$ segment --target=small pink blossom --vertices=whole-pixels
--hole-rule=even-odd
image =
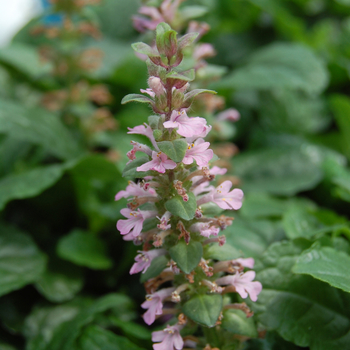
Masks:
[[[164,173],[168,169],[174,169],[177,165],[174,161],[170,160],[165,154],[161,152],[156,153],[158,152],[153,151],[152,154],[152,160],[144,164],[137,168],[137,171],[145,171],[152,170],[156,171],[160,173]]]
[[[148,84],[151,89],[155,94],[155,95],[159,96],[166,93],[166,91],[162,83],[160,78],[152,76],[148,79]]]
[[[127,156],[130,160],[127,164],[131,161],[135,159],[136,159],[136,152],[140,151],[141,152],[145,153],[150,156],[152,155],[152,151],[147,145],[141,144],[137,142],[133,141],[131,141],[131,145],[133,145],[133,149],[128,152],[127,151]]]
[[[162,315],[163,301],[167,298],[171,296],[172,292],[174,292],[176,288],[170,287],[172,288],[167,288],[146,296],[146,301],[140,306],[144,309],[148,309],[143,316],[143,318],[146,324],[150,325],[155,321],[156,315]]]
[[[235,122],[239,120],[240,118],[240,114],[236,109],[230,108],[232,109],[228,109],[218,114],[216,118],[219,121],[230,121]]]
[[[130,274],[135,274],[140,272],[145,273],[150,265],[151,265],[152,260],[157,257],[163,255],[164,255],[168,252],[164,249],[152,249],[154,250],[146,251],[138,251],[139,254],[135,257],[135,262],[131,268],[130,270]]]
[[[210,185],[209,181],[206,181],[195,187],[192,191],[195,196],[197,196],[203,193],[208,192],[215,189],[212,185]]]
[[[154,344],[152,349],[157,350],[172,350],[174,349],[179,350],[183,349],[184,343],[184,342],[180,334],[180,330],[184,327],[181,325],[175,324],[177,325],[171,326],[168,325],[165,329],[161,331],[157,331],[152,333],[152,341],[155,342],[160,342],[162,343]]]
[[[147,94],[151,97],[154,98],[155,96],[155,92],[150,88],[146,88],[148,89],[140,89],[140,92]]]
[[[213,202],[223,209],[233,210],[237,210],[241,208],[242,204],[243,195],[243,191],[240,189],[234,189],[230,191],[232,184],[230,180],[225,181],[215,189],[210,192],[202,197],[197,201],[197,205],[201,205],[209,202]]]
[[[239,258],[232,261],[234,263],[236,262],[240,264],[244,267],[246,267],[251,269],[255,268],[254,267],[255,262],[253,258],[245,258],[247,259],[241,258]]]
[[[236,291],[241,297],[245,299],[249,295],[250,299],[255,302],[258,296],[262,289],[262,284],[257,281],[252,281],[255,277],[255,271],[248,271],[248,272],[241,274],[237,272],[233,275],[223,277],[216,280],[217,285],[231,285],[235,287]]]
[[[216,55],[216,52],[214,48],[211,44],[207,43],[197,44],[194,50],[193,56],[196,61],[198,61],[205,58],[212,57]]]
[[[160,224],[157,224],[157,227],[161,230],[165,231],[171,228],[171,225],[169,224],[168,223],[172,214],[168,211],[166,211],[161,218],[157,217],[160,221]]]
[[[129,131],[126,133],[131,134],[138,134],[147,136],[150,140],[155,149],[158,150],[158,147],[156,143],[155,139],[153,135],[153,131],[151,127],[145,123],[143,124],[145,125],[140,125],[133,128],[128,128]]]
[[[141,233],[143,227],[143,223],[146,219],[157,216],[157,211],[142,211],[138,209],[137,211],[133,211],[127,208],[124,208],[119,212],[128,219],[122,219],[118,220],[117,224],[117,228],[123,236],[130,233],[135,237]]]
[[[117,193],[115,197],[116,202],[122,198],[135,197],[157,197],[156,191],[152,188],[148,186],[142,186],[142,183],[137,183],[137,184],[131,181],[129,181],[128,185],[126,188],[126,190],[122,190]]]
[[[184,164],[189,165],[193,163],[193,161],[196,161],[197,165],[201,167],[206,167],[213,156],[213,152],[210,148],[209,150],[210,143],[209,142],[205,142],[202,138],[198,138],[193,144],[189,145],[188,150],[187,148],[185,156],[182,161]]]
[[[187,137],[193,137],[201,134],[205,132],[207,126],[204,118],[197,117],[189,118],[184,110],[180,111],[173,111],[171,115],[170,120],[163,123],[164,127],[170,129],[177,128],[177,133],[182,136]]]
[[[205,223],[198,223],[194,224],[190,227],[190,231],[199,232],[200,234],[201,235],[208,238],[212,235],[213,236],[217,236],[220,231],[220,229],[212,224],[212,222],[209,222]]]
[[[210,170],[209,173],[212,175],[222,175],[226,174],[227,170],[226,168],[221,168],[217,166],[213,166]]]

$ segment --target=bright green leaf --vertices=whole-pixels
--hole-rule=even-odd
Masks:
[[[178,72],[174,70],[170,71],[167,75],[166,73],[166,78],[170,78],[179,80],[188,81],[193,81],[195,78],[195,73],[194,69],[191,69],[186,71],[180,72]]]
[[[153,100],[148,97],[145,96],[140,94],[128,94],[122,99],[121,104],[125,104],[131,102],[137,102],[153,104]]]
[[[218,294],[205,295],[201,294],[193,297],[183,305],[182,310],[186,315],[194,321],[202,325],[209,327],[213,327],[217,321],[221,311],[223,303],[222,296]]]
[[[164,153],[171,159],[175,162],[181,162],[185,155],[188,146],[186,141],[183,139],[177,139],[179,140],[170,141],[166,141],[158,142],[157,144],[160,150]]]
[[[343,290],[350,293],[350,276],[349,272],[350,262],[350,257],[346,253],[338,251],[330,247],[318,247],[313,247],[303,253],[297,260],[292,270],[294,273],[310,275],[320,280],[328,283],[332,286]]]
[[[222,328],[230,332],[231,333],[240,335],[245,336],[251,338],[257,338],[258,334],[254,320],[251,316],[249,319],[243,311],[231,309],[224,312],[224,317],[222,321]]]
[[[57,247],[57,253],[61,258],[69,261],[81,266],[85,266],[94,269],[109,269],[112,265],[112,261],[106,253],[106,247],[103,241],[98,238],[95,234],[79,230],[75,230],[70,233],[59,240]]]
[[[192,270],[196,268],[202,258],[203,252],[202,244],[199,242],[190,241],[188,245],[182,240],[174,246],[170,248],[169,252],[172,259],[176,262],[178,266],[185,274],[189,274]]]
[[[197,206],[196,199],[193,193],[191,192],[187,194],[189,198],[187,202],[183,200],[183,198],[182,197],[178,195],[169,200],[165,203],[165,208],[175,216],[178,216],[183,219],[188,221],[194,218],[195,213]]]

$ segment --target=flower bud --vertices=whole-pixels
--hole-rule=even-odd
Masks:
[[[152,76],[148,79],[148,84],[149,86],[157,96],[158,96],[165,93],[165,90],[162,83],[160,78]]]

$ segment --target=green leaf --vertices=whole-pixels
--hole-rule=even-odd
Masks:
[[[142,178],[146,176],[147,176],[148,172],[141,172],[136,170],[136,168],[142,165],[147,162],[149,162],[149,158],[148,156],[144,156],[136,159],[132,161],[128,164],[125,167],[123,171],[122,176],[128,178]]]
[[[65,165],[52,165],[50,166],[42,167],[16,174],[5,177],[0,180],[0,211],[4,208],[7,202],[16,199],[21,199],[33,197],[39,194],[51,186],[59,180],[63,174],[66,167]]]
[[[175,216],[178,216],[183,219],[188,221],[193,219],[194,217],[197,206],[196,199],[193,193],[189,191],[188,195],[189,199],[186,203],[181,196],[177,195],[165,203],[165,208],[169,211]]]
[[[194,69],[191,69],[186,71],[180,72],[176,72],[178,71],[173,70],[166,74],[166,78],[170,78],[179,80],[188,81],[193,81],[195,78],[195,73]]]
[[[240,335],[245,336],[251,338],[257,338],[258,334],[254,320],[252,317],[248,318],[244,312],[240,310],[232,309],[224,312],[224,317],[222,321],[222,328],[230,332],[231,333]]]
[[[71,159],[79,156],[82,152],[73,137],[65,126],[63,125],[58,116],[46,110],[39,108],[30,108],[8,101],[0,100],[0,133],[6,133],[14,139],[25,141],[41,146],[51,154],[63,159]]]
[[[323,234],[329,232],[333,232],[340,229],[348,227],[346,219],[339,216],[331,211],[316,209],[309,205],[307,206],[298,204],[295,204],[286,211],[283,217],[283,226],[288,238],[293,239],[300,237],[311,238],[318,234]]]
[[[179,140],[170,141],[166,141],[158,142],[157,144],[160,150],[176,163],[181,162],[185,155],[188,146],[186,141],[183,139],[177,139]]]
[[[206,250],[205,255],[205,259],[213,259],[221,261],[237,259],[238,258],[242,255],[241,252],[231,245],[227,243],[224,244],[226,245],[220,246],[216,243],[214,244],[213,244]]]
[[[130,46],[132,46],[133,50],[139,53],[146,55],[150,57],[155,57],[159,56],[159,53],[154,49],[148,45],[142,42],[136,42],[138,43],[134,43]]]
[[[134,350],[142,350],[141,348],[131,342],[131,341],[124,337],[116,335],[112,332],[99,327],[98,326],[90,325],[85,329],[80,337],[76,340],[77,346],[77,350]]]
[[[43,75],[51,73],[51,65],[43,63],[39,56],[39,52],[37,48],[23,43],[13,43],[8,46],[1,49],[0,56],[0,62],[4,63],[10,66],[21,73],[25,75],[31,79],[35,80],[42,77]]]
[[[26,285],[37,281],[41,276],[45,268],[46,262],[46,258],[39,250],[30,236],[12,227],[0,224],[0,277],[1,281],[0,288],[0,296],[4,295],[10,292],[21,288]]]
[[[165,255],[162,255],[152,260],[151,264],[144,274],[143,272],[140,277],[140,283],[143,283],[147,281],[152,278],[156,277],[157,276],[167,267],[168,259]]]
[[[79,230],[75,230],[63,237],[59,241],[57,247],[57,253],[62,259],[67,260],[75,264],[88,267],[92,269],[108,269],[112,267],[112,260],[106,255],[106,247],[103,241],[98,238],[95,234]]]
[[[329,78],[325,63],[308,48],[299,44],[283,43],[274,43],[253,54],[246,65],[240,68],[236,68],[234,72],[219,82],[212,84],[213,89],[224,88],[246,90],[257,90],[287,89],[300,90],[310,94],[319,94],[326,88]]]
[[[222,310],[223,301],[221,295],[216,294],[208,295],[203,294],[195,296],[188,301],[183,305],[182,310],[186,315],[194,321],[202,325],[209,327],[213,327],[218,319],[219,315]]]
[[[266,192],[271,194],[292,196],[298,192],[314,188],[321,180],[323,175],[317,162],[312,153],[308,153],[304,150],[299,149],[299,147],[283,147],[273,147],[249,152],[236,156],[234,162],[234,167],[236,170],[236,175],[243,179],[242,184],[243,189],[247,192]]]
[[[290,341],[301,347],[308,347],[312,350],[344,349],[348,346],[350,339],[349,327],[350,321],[350,313],[349,309],[350,295],[325,283],[306,275],[300,275],[292,274],[291,270],[300,254],[310,246],[299,240],[298,244],[290,242],[275,243],[264,253],[260,264],[256,266],[257,275],[256,280],[262,283],[263,289],[258,298],[257,302],[250,304],[259,322],[270,331],[275,330],[286,340]]]
[[[191,32],[193,33],[189,33],[181,37],[178,41],[178,46],[180,50],[181,50],[186,47],[192,45],[192,44],[195,40],[198,37],[199,33]]]
[[[191,100],[193,99],[200,94],[205,93],[213,94],[217,94],[217,92],[212,90],[202,89],[195,89],[185,94],[185,101]]]
[[[50,301],[53,302],[61,302],[66,301],[71,299],[82,289],[84,281],[82,269],[76,266],[66,262],[60,261],[54,261],[54,263],[50,263],[48,268],[42,275],[35,285],[38,291]]]
[[[337,124],[341,134],[342,141],[341,143],[344,154],[350,159],[350,100],[347,96],[339,95],[332,95],[330,101],[330,105],[334,114],[335,120]]]
[[[145,96],[140,94],[128,94],[122,99],[121,104],[125,104],[131,102],[137,102],[153,104],[153,100],[148,97]]]
[[[112,316],[111,318],[110,318],[113,324],[118,327],[128,336],[134,337],[138,339],[147,340],[151,339],[151,331],[147,328],[138,324],[133,322],[129,322]]]
[[[185,274],[189,274],[192,270],[196,268],[202,258],[203,252],[202,244],[199,242],[190,241],[188,245],[182,240],[174,246],[170,248],[169,252],[172,259],[176,262],[178,266]]]
[[[130,306],[131,302],[127,296],[120,294],[109,294],[94,302],[91,306],[85,307],[73,318],[57,327],[54,331],[49,342],[43,350],[75,350],[74,344],[81,333],[83,327],[91,323],[98,314],[111,309],[117,310],[125,307],[126,306]]]
[[[313,247],[303,253],[297,260],[292,270],[294,273],[311,275],[315,278],[328,283],[334,287],[339,288],[347,292],[350,292],[350,277],[349,273],[350,259],[349,255],[343,252],[338,251],[330,247],[323,247],[319,246],[317,247]]]

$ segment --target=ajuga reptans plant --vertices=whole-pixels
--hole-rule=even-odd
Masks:
[[[225,181],[215,186],[211,184],[217,175],[225,174],[226,170],[210,164],[216,157],[205,138],[212,128],[203,117],[189,117],[187,113],[195,97],[200,94],[216,92],[202,89],[196,89],[186,93],[194,76],[194,70],[180,71],[179,66],[183,58],[182,50],[193,43],[199,33],[190,33],[178,39],[176,33],[167,23],[159,23],[156,30],[156,48],[143,43],[133,43],[134,50],[148,56],[149,88],[140,91],[146,95],[135,94],[127,95],[121,103],[135,101],[149,104],[155,114],[148,118],[148,123],[129,129],[129,134],[140,134],[148,137],[150,146],[132,141],[132,149],[127,153],[129,160],[122,175],[139,181],[130,181],[125,191],[120,191],[116,196],[116,200],[123,198],[129,199],[127,207],[120,212],[125,218],[118,221],[117,227],[124,239],[140,246],[140,250],[130,271],[131,275],[141,272],[147,295],[146,300],[141,306],[145,311],[143,319],[150,326],[157,318],[165,323],[163,329],[152,333],[153,346],[154,350],[167,350],[191,348],[210,350],[221,348],[239,349],[241,339],[221,325],[227,314],[234,310],[245,313],[246,317],[253,316],[248,307],[238,296],[256,301],[262,287],[260,282],[254,280],[255,272],[251,270],[254,264],[253,259],[220,260],[220,249],[225,243],[225,236],[220,233],[231,224],[234,218],[223,215],[212,216],[215,207],[220,210],[239,210],[242,204],[243,192],[239,189],[233,188],[231,181]],[[136,157],[137,152],[144,153],[142,157]],[[213,246],[216,252],[213,256]]]

